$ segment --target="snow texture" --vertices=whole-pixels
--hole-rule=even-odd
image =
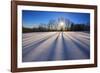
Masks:
[[[35,32],[33,33],[23,33],[22,44],[23,45],[22,48],[22,62],[27,62],[42,61],[48,61],[63,60],[73,60],[86,59],[90,59],[90,36],[89,32]]]

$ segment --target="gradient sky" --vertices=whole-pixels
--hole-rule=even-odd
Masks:
[[[90,14],[88,13],[82,13],[68,12],[60,12],[46,11],[39,11],[27,10],[23,10],[22,13],[22,22],[23,26],[28,27],[38,26],[41,22],[42,23],[47,24],[50,20],[54,19],[55,20],[59,18],[60,17],[66,18],[73,22],[73,23],[77,24],[84,23],[82,24],[89,23],[90,23]]]

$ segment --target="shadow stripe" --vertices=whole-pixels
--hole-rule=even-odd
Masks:
[[[78,41],[82,42],[82,43],[88,47],[91,45],[84,42],[80,39],[79,39],[75,36],[73,34],[69,34]],[[83,37],[83,39],[84,39],[84,38]]]
[[[73,43],[77,46],[78,46],[81,51],[86,54],[86,55],[89,60],[90,56],[90,47],[89,50],[85,48],[84,49],[84,45],[83,47],[80,43],[76,42],[76,40],[72,39],[72,38],[65,34],[64,33],[65,36],[72,40]]]
[[[60,35],[60,31],[58,34],[58,35],[55,40],[53,44],[52,42],[53,45],[52,48],[48,57],[48,61],[53,61],[54,60],[55,50],[56,52],[56,47],[59,35]],[[54,46],[54,44],[55,44],[55,45]]]
[[[26,48],[22,49],[22,57],[25,57],[31,50],[35,49],[37,47],[40,45],[45,41],[54,36],[53,35],[55,35],[54,33],[52,36],[50,36],[48,38],[44,39]],[[57,34],[57,33],[56,33]]]
[[[28,45],[23,46],[23,48],[26,47],[31,44],[40,40],[43,40],[50,37],[51,36],[55,35],[56,33],[53,34],[48,36],[49,37],[46,36],[33,42],[26,44]]]

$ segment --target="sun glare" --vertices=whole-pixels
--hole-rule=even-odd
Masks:
[[[63,21],[60,21],[59,24],[59,28],[60,30],[64,30],[65,24]]]
[[[60,22],[60,26],[64,26],[64,22]]]

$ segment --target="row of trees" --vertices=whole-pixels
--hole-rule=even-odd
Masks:
[[[47,23],[49,24],[45,24],[41,23],[38,27],[28,28],[23,26],[22,30],[24,31],[22,32],[41,32],[54,31],[90,31],[90,25],[88,24],[76,24],[67,19],[61,18],[56,19],[58,20],[51,20]],[[64,22],[64,25],[63,26],[59,26],[60,24],[59,25],[60,21]]]

